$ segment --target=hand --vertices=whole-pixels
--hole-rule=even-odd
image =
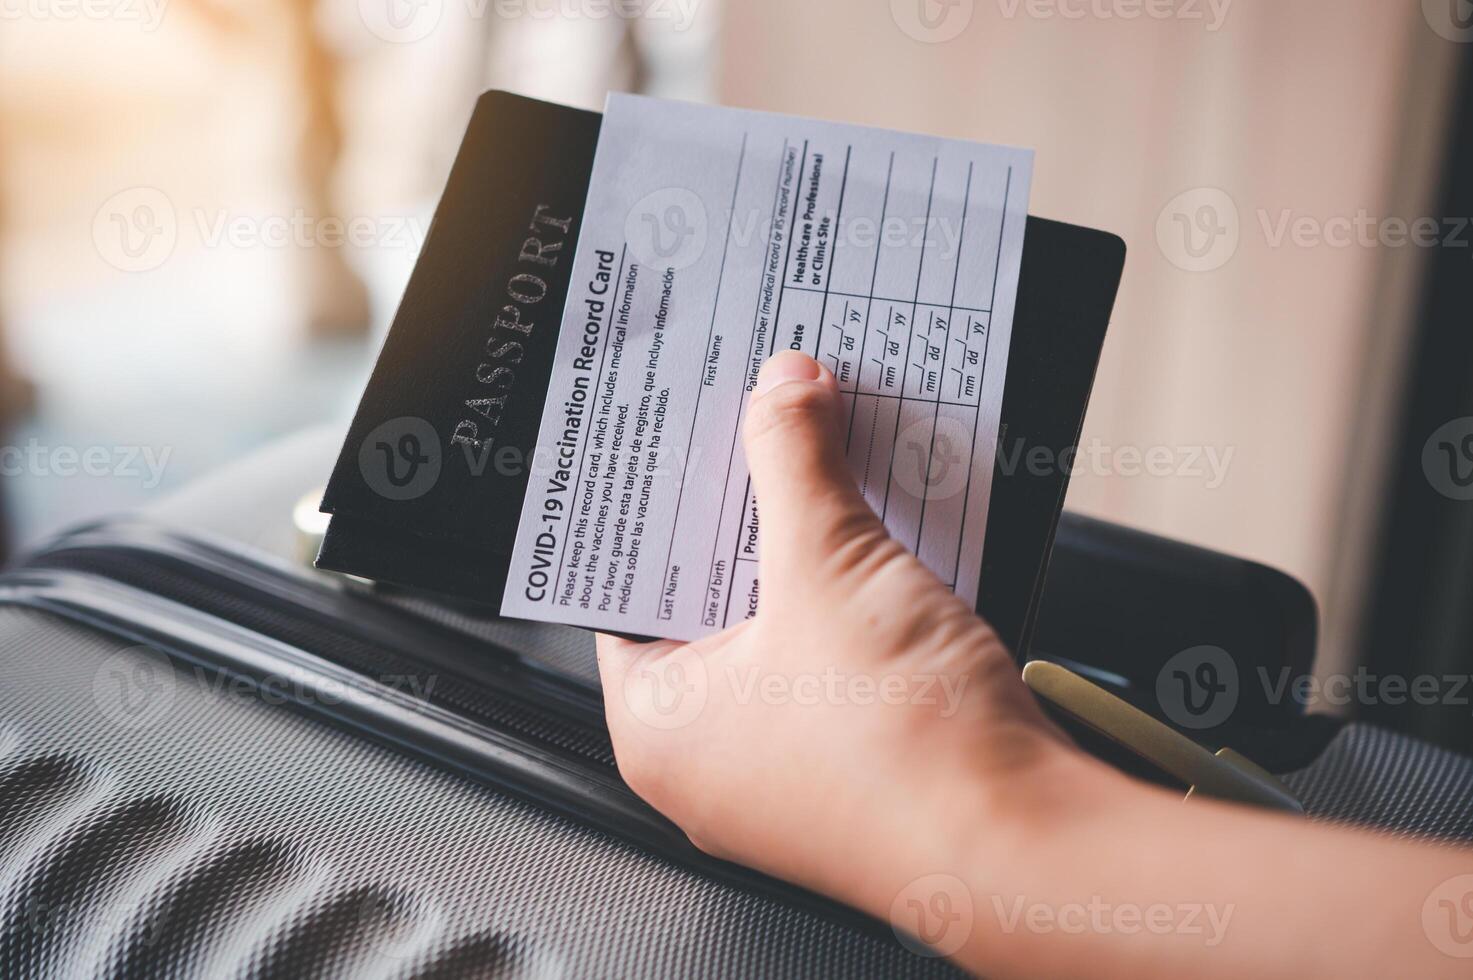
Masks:
[[[886,904],[916,867],[950,867],[957,838],[985,825],[994,839],[1006,835],[1004,813],[1032,806],[1029,787],[1048,784],[1042,772],[1080,759],[1044,717],[1021,682],[1017,666],[992,629],[888,533],[859,493],[842,457],[838,390],[831,372],[804,355],[788,352],[768,361],[747,411],[744,441],[761,519],[761,601],[755,618],[699,642],[638,644],[602,636],[598,647],[610,728],[621,772],[633,789],[680,826],[701,849],[859,904]],[[893,862],[855,862],[860,855],[893,855]],[[936,826],[938,813],[958,821],[955,830]]]
[[[1463,975],[1468,961],[1445,955],[1446,923],[1426,918],[1426,904],[1473,876],[1473,853],[1378,837],[1167,793],[1129,780],[1077,751],[1040,713],[995,633],[887,533],[854,486],[839,450],[837,389],[831,374],[803,355],[783,353],[765,365],[747,412],[746,452],[761,511],[761,603],[755,619],[699,642],[638,644],[602,636],[598,647],[608,721],[620,769],[634,790],[678,824],[698,847],[836,898],[899,926],[908,894],[943,878],[967,913],[941,932],[940,951],[985,976],[1165,977]],[[1140,927],[1146,916],[1166,916],[1167,929]]]

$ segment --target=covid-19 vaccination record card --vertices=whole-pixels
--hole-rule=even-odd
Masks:
[[[842,440],[854,480],[891,533],[969,603],[977,600],[1029,198],[1032,158],[1030,151],[768,114],[613,94],[604,113],[538,440],[543,465],[533,473],[524,499],[501,609],[505,615],[636,635],[692,640],[752,617],[760,604],[761,512],[744,463],[741,435],[745,409],[762,363],[779,350],[801,350],[832,369],[843,396]]]

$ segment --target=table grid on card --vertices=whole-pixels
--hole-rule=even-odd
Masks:
[[[987,269],[985,305],[958,302],[971,208],[975,163],[953,164],[943,176],[940,155],[927,159],[924,208],[916,234],[889,238],[891,193],[895,188],[895,153],[884,156],[885,178],[867,283],[835,289],[834,278],[860,267],[865,250],[838,253],[815,285],[795,283],[790,235],[777,300],[777,321],[764,356],[775,354],[780,342],[816,357],[833,371],[844,399],[846,457],[865,497],[893,534],[954,589],[958,578],[967,511],[974,480],[991,477],[972,465],[991,335],[990,329],[1012,174],[1007,168],[1000,197],[989,210],[996,218],[984,231],[994,242],[992,268]],[[747,478],[732,554],[733,582],[727,587],[723,624],[735,622],[732,599],[744,593],[755,596],[759,546],[757,501]],[[846,145],[838,202],[832,210],[837,235],[847,235],[844,218],[855,147]],[[939,188],[941,198],[960,205],[938,214],[938,179],[952,182]],[[800,178],[808,177],[809,144],[801,148]],[[916,268],[906,282],[906,260],[913,256]]]
[[[798,286],[785,277],[783,289],[803,295],[803,303],[819,305],[819,328],[812,343],[796,343],[833,370],[847,409],[846,456],[862,492],[893,534],[952,587],[956,585],[963,529],[974,480],[991,476],[972,467],[990,339],[991,308],[1002,250],[1004,206],[991,209],[994,227],[979,229],[971,217],[975,164],[967,163],[958,187],[943,187],[943,197],[960,201],[955,213],[936,214],[940,158],[930,158],[921,233],[890,245],[898,255],[888,255],[885,241],[896,162],[888,155],[872,265],[864,289],[834,289],[843,259],[836,258],[822,286]],[[968,223],[972,234],[984,233],[997,243],[987,278],[987,304],[969,305],[956,300],[962,280],[962,256],[968,242]],[[896,267],[886,271],[891,283],[881,283],[882,263],[901,268],[912,253],[916,263],[908,294],[881,284],[904,284]],[[741,525],[745,530],[754,525],[756,505],[749,488]],[[775,339],[800,321],[800,312],[780,324]],[[738,561],[756,562],[753,548],[739,548]],[[843,235],[844,194],[834,212]],[[1008,197],[1013,174],[1007,173],[1001,195]],[[853,165],[853,147],[846,147],[846,170]]]

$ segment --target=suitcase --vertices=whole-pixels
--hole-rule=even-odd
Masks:
[[[887,926],[827,900],[702,855],[620,782],[606,731],[589,636],[576,630],[500,620],[477,608],[312,571],[302,556],[292,511],[331,466],[341,433],[326,429],[303,434],[226,470],[146,512],[82,527],[44,544],[0,578],[0,647],[8,670],[0,695],[0,976],[514,976],[917,977],[954,975],[947,962],[914,953]],[[1241,669],[1303,672],[1314,655],[1315,611],[1307,591],[1287,577],[1260,566],[1067,514],[1058,533],[1031,656],[1058,660],[1162,717],[1155,681],[1177,651],[1205,643],[1233,651]],[[1281,775],[1313,818],[1362,822],[1407,836],[1473,840],[1473,762],[1381,729],[1301,714],[1244,686],[1232,722],[1209,733]]]

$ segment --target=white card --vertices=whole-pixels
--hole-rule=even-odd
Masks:
[[[754,112],[613,94],[606,107],[540,438],[540,457],[554,462],[532,473],[501,611],[506,615],[638,635],[693,640],[752,616],[760,600],[758,516],[740,439],[745,406],[761,365],[775,350],[800,349],[831,367],[843,392],[846,453],[858,486],[893,534],[970,604],[976,602],[1032,171],[1030,151]]]

